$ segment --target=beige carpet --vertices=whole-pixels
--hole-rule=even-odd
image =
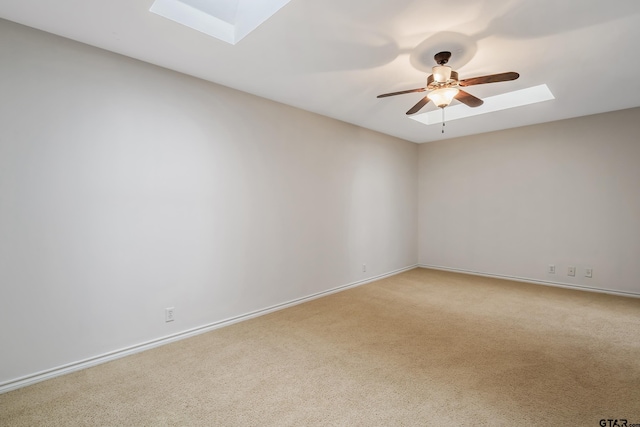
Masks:
[[[629,424],[640,423],[640,300],[420,269],[415,270],[139,354],[0,395],[0,426],[146,425],[289,426],[415,426],[492,425],[599,426],[599,419],[627,419]]]

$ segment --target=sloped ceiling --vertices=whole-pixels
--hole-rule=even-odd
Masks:
[[[231,45],[149,12],[153,0],[3,0],[0,4],[0,17],[283,103],[418,143],[640,106],[640,79],[635,76],[640,63],[640,2],[636,0],[460,0],[452,1],[414,0],[293,0],[236,45]],[[463,78],[515,70],[522,76],[516,81],[470,87],[467,91],[481,98],[547,83],[556,100],[458,120],[448,124],[446,134],[442,135],[439,125],[428,126],[407,118],[405,112],[424,95],[417,93],[376,100],[377,94],[422,87],[433,63],[433,53],[443,50],[454,52],[450,64]],[[429,104],[424,111],[437,108]]]

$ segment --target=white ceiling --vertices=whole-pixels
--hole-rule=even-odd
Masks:
[[[149,12],[153,0],[0,0],[0,17],[283,103],[415,142],[424,142],[633,107],[640,106],[640,79],[636,76],[640,63],[640,0],[390,0],[292,0],[272,17],[234,46]],[[377,94],[422,87],[433,63],[433,55],[440,50],[451,50],[453,54],[450,64],[464,78],[515,70],[522,76],[515,81],[469,87],[468,92],[482,98],[546,83],[557,99],[541,103],[448,122],[444,137],[439,125],[424,125],[408,118],[404,113],[423,96],[420,92],[377,100]],[[423,110],[436,109],[431,103]]]

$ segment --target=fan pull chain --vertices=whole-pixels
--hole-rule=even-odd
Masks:
[[[442,113],[442,134],[444,134],[445,130],[445,108],[443,107],[441,107]]]

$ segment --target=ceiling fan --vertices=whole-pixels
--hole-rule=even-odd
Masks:
[[[454,98],[466,105],[470,107],[477,107],[483,104],[482,100],[459,88],[475,85],[514,80],[518,78],[519,74],[515,72],[508,72],[471,78],[468,79],[458,80],[458,73],[446,65],[451,57],[451,52],[444,51],[438,53],[433,57],[438,65],[432,68],[433,74],[429,75],[426,87],[378,95],[377,98],[381,98],[410,93],[430,91],[427,95],[406,112],[407,116],[416,113],[426,105],[429,101],[433,101],[436,106],[443,108],[449,105]]]

